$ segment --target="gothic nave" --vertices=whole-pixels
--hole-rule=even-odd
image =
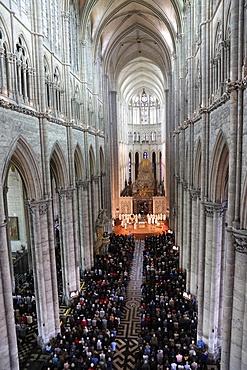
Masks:
[[[197,309],[196,343],[205,343],[210,361],[215,362],[221,357],[221,370],[247,370],[247,268],[247,101],[247,9],[245,0],[3,0],[0,5],[0,238],[1,370],[19,370],[23,339],[31,326],[41,357],[49,341],[61,334],[61,319],[82,287],[85,272],[93,267],[96,255],[106,255],[113,227],[126,236],[132,233],[138,235],[149,232],[161,235],[169,228],[175,233],[175,246],[179,252],[179,269],[186,272],[186,289],[196,301]]]

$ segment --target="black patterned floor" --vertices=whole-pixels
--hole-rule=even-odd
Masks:
[[[127,296],[125,306],[123,313],[123,318],[121,319],[121,323],[118,330],[117,339],[117,350],[114,356],[114,366],[116,370],[125,370],[134,369],[135,365],[135,354],[138,348],[137,338],[140,331],[140,320],[138,312],[138,309],[140,305],[141,295],[143,251],[144,242],[140,240],[136,241],[136,246],[131,270],[130,279],[127,289]]]
[[[37,343],[37,336],[38,330],[35,318],[32,325],[28,326],[27,335],[25,341],[19,343],[18,351],[20,370],[39,370],[43,369],[44,364],[47,362],[49,355],[41,350]],[[60,316],[61,317],[65,315],[68,308],[65,306],[61,306],[59,310]]]

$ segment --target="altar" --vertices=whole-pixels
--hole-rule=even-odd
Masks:
[[[140,221],[138,224],[139,228],[144,229],[146,226],[146,222],[142,221],[144,222]]]
[[[128,191],[128,196],[121,196],[119,199],[119,206],[115,215],[117,219],[119,214],[140,214],[141,216],[145,216],[148,214],[165,214],[167,219],[169,218],[169,210],[167,198],[164,191],[164,184],[160,183],[158,184],[156,179],[154,177],[152,169],[152,163],[147,159],[145,157],[139,165],[138,170],[138,175],[136,180],[131,187],[131,191],[132,192]]]

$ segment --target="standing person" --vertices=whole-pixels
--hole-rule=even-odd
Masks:
[[[145,360],[143,365],[142,366],[142,370],[150,370],[150,367],[148,363],[148,360]]]
[[[177,364],[174,360],[171,364],[171,370],[176,370],[177,368]]]
[[[202,370],[207,369],[208,355],[208,353],[205,349],[205,351],[201,353],[201,366]]]
[[[112,370],[113,368],[113,361],[111,357],[108,357],[107,364],[107,370]]]
[[[191,365],[191,369],[193,370],[197,370],[198,369],[198,365],[196,361],[194,360]]]
[[[185,366],[184,364],[184,369],[187,370],[191,370],[191,368],[187,360]]]

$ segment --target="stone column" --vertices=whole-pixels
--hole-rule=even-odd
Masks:
[[[35,100],[34,97],[34,83],[35,85],[34,76],[34,69],[32,68],[28,68],[28,85],[29,99],[31,104],[34,105]]]
[[[16,64],[16,68],[18,81],[17,83],[18,87],[17,91],[18,97],[18,101],[20,101],[21,96],[23,99],[22,92],[22,87],[21,70],[21,66],[22,64],[20,60],[17,60]]]
[[[211,263],[210,302],[210,314],[208,332],[209,330],[209,341],[208,346],[209,356],[215,359],[219,356],[218,338],[220,301],[221,274],[222,250],[222,238],[224,225],[223,224],[225,210],[224,205],[218,204],[214,204],[213,223],[213,232],[212,234],[213,238],[212,242],[211,259]]]
[[[79,230],[78,221],[78,207],[79,209],[78,200],[77,194],[75,190],[76,189],[73,189],[72,194],[72,204],[71,202],[72,209],[72,222],[73,234],[71,234],[72,239],[71,242],[71,246],[73,246],[74,250],[74,256],[75,262],[74,260],[75,265],[74,270],[75,268],[75,277],[76,281],[75,283],[76,287],[80,288],[80,269],[81,267],[79,255],[80,255],[79,246],[80,246],[79,239],[79,233],[78,228]]]
[[[22,65],[23,81],[23,99],[26,104],[28,102],[27,97],[27,75],[28,71],[26,65]]]
[[[178,227],[180,230],[180,238],[178,242],[182,252],[180,256],[180,267],[185,268],[186,261],[187,243],[185,235],[186,225],[186,216],[185,218],[186,210],[186,200],[187,182],[184,175],[185,158],[185,127],[182,125],[180,125],[179,146],[179,162],[180,166],[179,171],[180,180],[179,187],[179,198],[180,198],[179,202],[180,206]]]
[[[54,325],[52,322],[51,326],[53,331],[54,329],[56,334],[60,332],[60,324],[59,303],[58,290],[57,277],[57,273],[55,247],[56,247],[55,242],[54,220],[53,215],[52,201],[51,199],[47,201],[47,227],[49,247],[50,270],[51,276],[51,286],[53,299],[53,303],[54,307],[53,315]]]
[[[92,203],[92,208],[93,222],[94,224],[98,216],[100,210],[99,203],[99,177],[97,176],[93,176],[91,181],[92,189],[91,199]]]
[[[1,42],[0,49],[0,89],[1,93],[5,93],[5,88],[7,91],[7,86],[4,85],[6,85],[4,79],[4,73],[3,75],[5,61],[4,60],[5,56],[4,51],[4,47],[3,49],[2,44]],[[6,75],[6,79],[7,81],[7,77]],[[7,75],[7,70],[6,73]]]
[[[182,247],[182,256],[180,256],[181,263],[180,266],[184,269],[188,268],[187,267],[188,259],[188,253],[187,234],[189,233],[188,226],[188,219],[190,216],[188,212],[189,212],[189,208],[190,200],[188,203],[188,190],[187,183],[184,179],[184,181],[182,185],[182,203],[181,216],[182,234],[182,238],[180,246]]]
[[[81,270],[84,271],[85,269],[85,246],[84,242],[85,240],[85,236],[83,228],[84,223],[88,218],[89,217],[85,215],[83,218],[83,201],[84,197],[82,193],[82,188],[83,184],[82,181],[77,181],[76,185],[77,191],[77,206],[78,212],[77,210],[78,219],[77,224],[78,222],[78,236],[79,254],[79,258]]]
[[[239,370],[245,370],[247,367],[247,350],[246,352],[247,344],[247,279],[245,279],[245,303],[244,312],[243,329],[243,333],[242,352],[242,356],[241,369]],[[244,247],[245,254],[247,251],[247,246],[245,243],[245,249]]]
[[[18,351],[14,315],[12,293],[12,283],[10,267],[11,261],[9,255],[7,237],[7,221],[4,212],[3,190],[1,186],[0,199],[0,272],[1,270],[0,279],[0,304],[1,308],[0,319],[1,341],[0,349],[1,363],[1,369],[19,369]]]
[[[43,230],[45,232],[46,221],[45,221],[44,217],[46,210],[46,204],[40,204],[35,202],[30,205],[29,211],[30,213],[30,226],[32,235],[33,245],[31,249],[32,254],[33,266],[34,267],[33,272],[35,288],[36,293],[35,298],[37,318],[38,332],[38,341],[39,345],[43,347],[45,343],[49,341],[48,318],[48,314],[47,293],[52,296],[52,292],[50,288],[49,273],[46,268],[49,268],[49,260],[47,260],[43,254],[43,252],[46,247],[44,243],[45,235],[42,235]],[[53,309],[49,308],[50,312],[49,315],[52,316]],[[46,284],[46,279],[48,280],[47,285]],[[44,223],[42,226],[42,221]],[[51,297],[48,298],[51,300]]]
[[[237,136],[238,114],[238,92],[235,88],[231,91],[230,104],[230,145],[231,149],[229,153],[229,168],[228,207],[228,225],[229,227],[227,235],[226,266],[225,280],[224,301],[223,324],[221,361],[223,370],[231,370],[230,361],[232,334],[232,328],[233,292],[235,269],[235,255],[232,238],[232,232],[231,228],[235,228],[235,221],[240,221],[235,219],[235,208],[236,186],[236,174],[237,152]],[[231,73],[230,78],[233,83],[238,80],[238,58],[235,58],[239,51],[238,39],[239,33],[239,0],[232,0],[231,5],[231,44],[230,48],[231,52]]]
[[[16,90],[15,66],[15,62],[16,56],[11,53],[7,53],[8,67],[6,72],[7,74],[7,78],[9,82],[9,92],[8,96],[11,98],[16,98]]]
[[[209,52],[209,26],[207,21],[208,11],[208,6],[209,0],[203,1],[201,10],[202,22],[200,25],[201,29],[201,58],[202,64],[201,68],[202,76],[202,100],[200,112],[202,116],[201,121],[202,128],[201,133],[201,143],[202,141],[201,152],[201,199],[199,215],[200,221],[199,239],[198,264],[198,326],[197,331],[198,339],[202,341],[203,331],[203,322],[204,300],[204,280],[205,258],[205,241],[206,235],[205,230],[206,226],[205,219],[205,207],[203,202],[207,200],[207,192],[208,180],[207,176],[208,172],[208,124],[208,119],[207,112],[209,83],[208,66]]]
[[[245,292],[247,274],[246,270],[247,262],[247,230],[236,231],[233,232],[233,236],[235,252],[235,265],[234,288],[233,298],[232,321],[232,326],[231,347],[229,369],[244,369],[243,364],[242,355],[247,349],[243,347],[244,333],[244,320],[246,320],[245,316],[246,296],[246,290]]]
[[[58,189],[59,199],[59,207],[60,241],[62,264],[63,278],[64,298],[67,304],[70,296],[70,292],[75,290],[79,288],[77,285],[76,270],[76,263],[74,247],[74,232],[73,223],[72,200],[72,194],[73,190],[67,190],[62,191]]]
[[[14,272],[14,268],[12,260],[12,254],[11,243],[9,235],[9,233],[8,231],[6,236],[7,238],[9,256],[10,266],[10,270],[12,285],[12,292],[16,291],[15,290],[15,283]],[[9,187],[5,186],[3,192],[3,198],[5,213],[6,220],[8,220],[8,211],[7,196],[8,188]]]
[[[93,245],[91,225],[90,221],[91,219],[91,211],[89,195],[89,181],[82,181],[80,184],[80,198],[79,203],[81,206],[82,218],[82,222],[80,225],[81,231],[83,235],[83,249],[84,269],[90,268],[92,266],[93,258]]]
[[[192,189],[191,191],[190,189],[191,199],[191,226],[192,224],[191,231],[191,248],[190,269],[190,283],[188,286],[190,293],[196,296],[197,294],[197,290],[198,270],[198,255],[199,235],[198,230],[200,229],[200,225],[199,221],[198,212],[199,209],[198,204],[199,199],[198,196],[198,191],[194,189]]]
[[[119,185],[119,156],[114,154],[118,152],[118,135],[117,112],[117,91],[110,91],[109,96],[109,105],[110,105],[109,109],[110,115],[109,113],[110,133],[110,158],[111,156],[110,170],[112,197],[112,205],[113,213],[115,213],[117,207],[119,207],[119,196],[120,192]]]
[[[210,306],[211,281],[212,256],[213,231],[213,213],[214,209],[212,203],[205,203],[206,225],[206,234],[207,236],[205,249],[204,268],[203,294],[204,299],[203,300],[203,322],[202,339],[207,345],[209,340],[209,333],[208,335],[209,328]]]
[[[187,122],[188,126],[189,134],[188,156],[187,160],[188,162],[187,166],[188,170],[187,173],[188,189],[186,197],[187,199],[187,216],[185,215],[186,220],[187,218],[187,223],[185,236],[187,240],[186,242],[187,246],[187,261],[186,265],[187,273],[187,278],[186,282],[187,286],[187,290],[190,290],[191,282],[191,278],[192,268],[191,264],[192,260],[192,230],[195,226],[192,222],[192,202],[191,193],[189,189],[191,189],[193,185],[193,165],[194,163],[193,158],[193,154],[194,144],[193,146],[194,138],[194,127],[192,121],[188,120]]]

